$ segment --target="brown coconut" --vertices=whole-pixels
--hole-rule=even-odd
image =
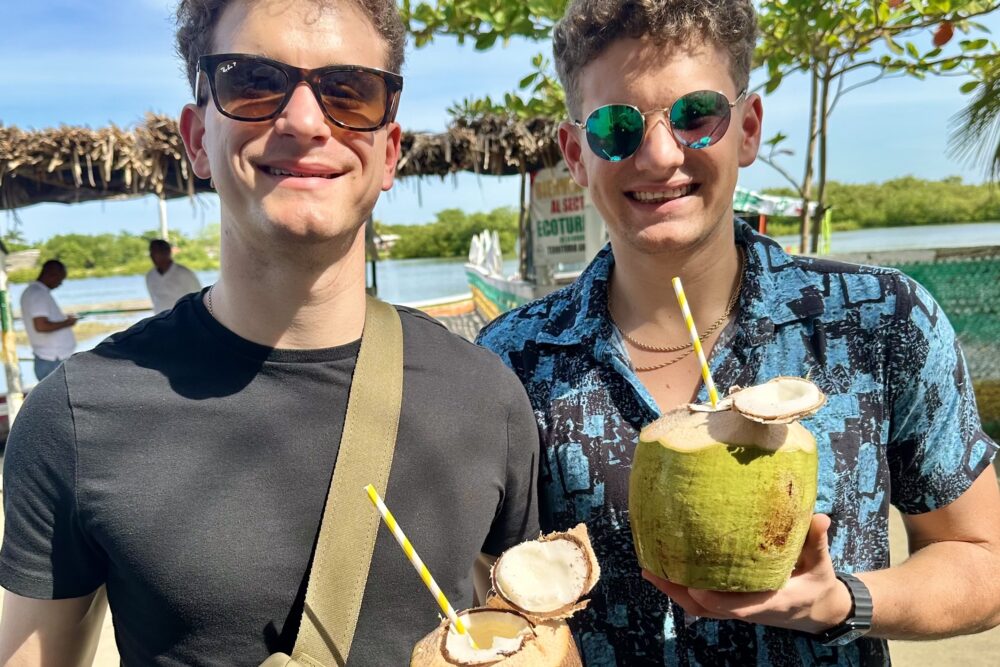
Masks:
[[[577,667],[582,663],[565,619],[587,604],[580,599],[591,590],[599,578],[599,567],[584,524],[580,524],[570,531],[545,535],[537,540],[516,545],[502,554],[491,569],[491,581],[494,594],[489,596],[485,606],[468,610],[458,614],[476,645],[474,649],[467,636],[459,634],[447,619],[417,644],[411,656],[411,667],[453,667],[459,665],[495,665],[505,667]]]

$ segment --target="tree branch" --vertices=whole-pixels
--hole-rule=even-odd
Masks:
[[[931,61],[926,61],[919,63],[921,67],[932,67],[959,59],[959,63],[973,61],[977,62],[983,60],[988,61],[996,56],[994,53],[988,55],[966,56],[951,56]],[[869,66],[873,66],[885,67],[879,60],[865,60],[867,61],[857,62],[838,71],[830,73],[832,77],[839,76],[863,67]]]
[[[802,196],[803,192],[800,184],[795,181],[794,179],[786,170],[776,163],[770,155],[766,157],[758,153],[758,157],[761,161],[774,169],[788,181],[799,195]]]

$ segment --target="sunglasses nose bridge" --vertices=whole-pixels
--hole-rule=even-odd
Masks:
[[[651,110],[642,114],[645,122],[644,134],[642,142],[637,148],[633,156],[636,160],[639,167],[647,166],[675,166],[684,161],[684,148],[675,133],[668,116],[669,108]]]
[[[304,80],[300,80],[291,85],[280,107],[276,112],[276,119],[286,131],[298,133],[307,133],[313,136],[329,134],[330,130],[327,120],[327,116],[322,104],[319,92],[313,83]]]

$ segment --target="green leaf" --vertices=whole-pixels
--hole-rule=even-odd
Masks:
[[[959,42],[960,48],[964,51],[972,51],[981,49],[985,47],[989,44],[989,40],[985,38],[973,40],[963,40]]]
[[[767,83],[765,87],[765,93],[770,94],[774,92],[780,85],[783,79],[783,75],[781,71],[778,71]]]
[[[920,55],[918,50],[915,45],[911,42],[906,42],[906,49],[910,56],[911,56],[915,59],[920,59]]]
[[[885,34],[884,39],[888,47],[891,52],[897,55],[901,55],[904,53],[904,49],[895,42],[889,34]]]
[[[765,144],[772,147],[776,146],[785,140],[788,137],[779,131],[777,134],[765,142]]]
[[[521,79],[518,85],[519,88],[526,88],[538,78],[539,74],[538,71],[534,73],[530,74]]]
[[[960,86],[960,91],[962,94],[966,94],[970,93],[976,89],[980,85],[980,81],[968,81]]]
[[[500,34],[494,32],[490,32],[488,33],[482,33],[477,36],[475,42],[475,50],[487,50],[493,47]]]
[[[883,24],[888,22],[891,14],[891,9],[887,2],[879,2],[877,8],[877,14],[879,23]]]

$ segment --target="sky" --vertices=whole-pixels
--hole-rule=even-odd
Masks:
[[[0,74],[0,124],[38,130],[63,125],[102,127],[110,123],[126,128],[141,123],[147,111],[176,115],[191,96],[180,63],[173,52],[173,0],[3,0],[0,10],[4,26],[0,42],[5,59]],[[854,90],[842,98],[830,122],[828,178],[844,182],[880,182],[907,174],[932,180],[957,175],[969,182],[982,182],[983,172],[946,156],[949,121],[968,101],[958,90],[964,78],[895,78]],[[419,50],[408,45],[404,69],[405,87],[397,119],[407,131],[443,131],[449,120],[447,106],[466,97],[500,97],[530,70],[530,58],[539,51],[550,56],[551,44],[513,40],[508,47],[479,52],[445,37]],[[501,178],[462,174],[456,177],[398,180],[391,191],[383,194],[375,210],[375,219],[392,224],[427,223],[444,208],[460,208],[470,212],[517,205],[519,183],[517,177]],[[61,233],[142,232],[158,227],[158,204],[153,197],[76,205],[40,204],[17,211],[24,238],[37,242]],[[803,173],[809,84],[801,77],[787,79],[775,93],[764,98],[764,137],[783,132],[794,155],[782,158],[782,165],[797,178]],[[207,224],[218,222],[219,208],[214,194],[170,201],[167,206],[170,228],[194,235]],[[759,161],[741,172],[740,185],[757,190],[788,185],[776,171]],[[1000,12],[983,21],[995,35],[1000,32]],[[11,214],[0,212],[0,226],[5,230],[18,223]],[[930,45],[929,31],[915,40],[922,49]],[[871,78],[870,72],[855,80]]]

